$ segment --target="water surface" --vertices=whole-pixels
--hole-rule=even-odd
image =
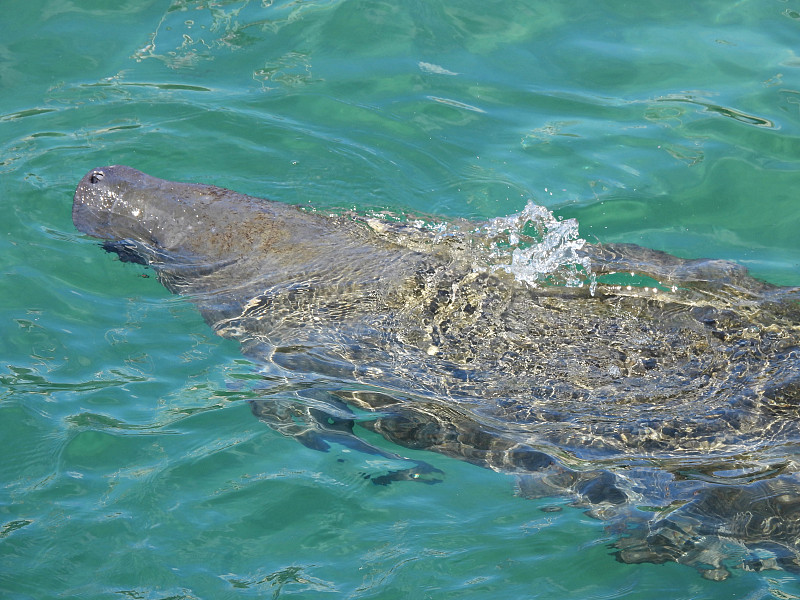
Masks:
[[[483,219],[519,212],[529,199],[579,223],[581,235],[592,242],[632,242],[686,257],[731,258],[773,284],[800,285],[796,160],[800,131],[799,6],[790,1],[689,3],[557,2],[202,2],[76,2],[36,0],[7,6],[0,20],[0,186],[3,196],[0,401],[2,437],[0,520],[0,588],[6,597],[142,597],[563,598],[800,597],[796,576],[780,571],[736,572],[725,582],[707,582],[682,565],[621,565],[610,554],[614,533],[575,508],[543,513],[553,502],[518,498],[513,478],[429,453],[414,454],[447,473],[443,484],[375,486],[362,478],[372,459],[340,448],[320,454],[278,434],[252,417],[249,407],[257,375],[233,344],[215,337],[191,305],[169,295],[141,268],[115,261],[72,227],[71,195],[80,177],[93,166],[122,162],[163,178],[219,184],[254,195],[331,210],[388,211]],[[389,442],[364,434],[375,444],[396,451]]]

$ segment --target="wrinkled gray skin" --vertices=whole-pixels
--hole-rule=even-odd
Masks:
[[[728,567],[800,569],[800,481],[797,476],[800,315],[797,290],[776,288],[750,278],[742,267],[723,261],[690,261],[634,246],[588,247],[593,273],[633,272],[660,281],[659,290],[600,285],[593,296],[587,288],[532,287],[501,271],[475,267],[484,241],[466,231],[439,241],[419,229],[345,216],[329,217],[215,187],[162,181],[124,166],[95,168],[80,181],[74,198],[73,221],[82,232],[106,240],[105,247],[126,260],[150,265],[170,291],[188,296],[217,334],[240,341],[244,353],[264,366],[264,399],[253,403],[253,413],[276,429],[318,450],[336,442],[396,460],[400,470],[367,476],[378,484],[406,478],[435,483],[439,470],[371,446],[354,435],[355,423],[402,446],[432,450],[519,477],[519,493],[526,497],[566,496],[622,531],[615,550],[619,560],[630,563],[675,561],[692,565],[712,580],[728,577]]]

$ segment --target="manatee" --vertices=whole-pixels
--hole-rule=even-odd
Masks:
[[[742,266],[726,261],[682,258],[633,245],[567,244],[572,276],[523,281],[496,251],[532,229],[540,233],[552,224],[522,219],[518,226],[458,222],[439,230],[407,221],[346,214],[328,215],[207,185],[169,182],[120,165],[92,169],[78,184],[72,209],[75,226],[124,260],[150,266],[167,289],[192,301],[216,334],[240,342],[243,353],[257,364],[265,380],[252,412],[270,426],[312,448],[326,450],[336,443],[393,460],[397,469],[364,475],[378,485],[405,479],[434,483],[444,476],[436,467],[404,457],[402,447],[429,450],[518,477],[517,493],[526,498],[566,497],[619,532],[612,551],[627,563],[673,561],[691,565],[713,580],[727,577],[729,567],[800,569],[797,502],[800,381],[800,291],[755,280]],[[365,442],[357,435],[360,428],[376,432],[397,446],[395,453]]]

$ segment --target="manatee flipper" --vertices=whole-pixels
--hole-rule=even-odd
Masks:
[[[251,410],[254,415],[273,429],[286,436],[294,438],[308,448],[319,451],[326,452],[330,449],[330,445],[337,442],[348,446],[349,437],[354,437],[353,431],[353,420],[313,407],[306,406],[295,401],[275,398],[268,400],[251,400]]]
[[[254,400],[250,402],[252,413],[271,428],[282,434],[295,439],[310,449],[325,452],[329,451],[332,444],[337,444],[367,455],[377,456],[393,461],[410,464],[409,468],[394,470],[376,475],[368,474],[364,477],[377,485],[387,485],[394,481],[418,481],[430,484],[442,481],[436,475],[444,472],[423,461],[412,460],[395,453],[388,452],[366,442],[357,436],[353,430],[355,422],[354,416],[344,404],[332,397],[329,402],[316,402],[312,405],[293,400],[275,398],[267,400]]]
[[[416,481],[428,484],[440,483],[442,479],[438,477],[438,474],[443,474],[443,471],[423,461],[412,461],[415,465],[413,468],[390,471],[382,475],[368,477],[373,484],[380,485],[388,485],[395,481]]]

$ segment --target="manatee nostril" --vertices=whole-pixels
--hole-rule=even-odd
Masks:
[[[96,184],[100,182],[104,177],[104,173],[101,171],[96,171],[91,174],[90,182],[93,184]]]

